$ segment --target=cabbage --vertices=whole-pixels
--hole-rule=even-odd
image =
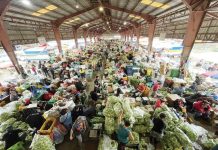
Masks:
[[[122,106],[120,102],[117,102],[113,107],[115,113],[117,117],[119,116],[122,111]]]
[[[183,124],[178,127],[188,136],[191,141],[196,141],[198,137],[196,133],[194,133],[196,132],[191,129],[193,128],[189,128],[191,127],[186,124]]]
[[[97,123],[104,123],[105,121],[106,120],[102,117],[95,117],[91,119],[90,122],[94,124]]]
[[[106,133],[110,135],[114,133],[115,129],[115,122],[114,118],[106,117],[105,120],[105,129]]]
[[[134,141],[131,141],[131,140],[127,143],[132,144],[139,144],[139,134],[135,132],[132,132],[133,138],[134,136]]]
[[[103,111],[103,115],[106,117],[115,117],[115,113],[113,109],[114,108],[108,107],[106,107]]]
[[[119,97],[113,96],[109,96],[107,102],[108,104],[113,106],[115,104],[118,102],[120,102],[120,101]]]
[[[191,145],[192,142],[190,140],[187,136],[182,130],[177,127],[174,129],[174,132],[178,140],[181,144],[181,145],[186,146]]]
[[[207,139],[203,141],[202,144],[205,149],[211,149],[217,145],[218,143],[218,139]]]
[[[134,125],[133,127],[133,131],[134,131],[141,134],[146,133],[147,128],[145,127],[147,126],[141,125]]]
[[[127,115],[132,116],[133,114],[133,112],[131,108],[128,100],[123,100],[125,101],[122,101],[123,110],[125,115]]]
[[[51,140],[49,136],[45,135],[43,135],[35,134],[35,135],[31,144],[31,150],[55,150],[55,147]]]

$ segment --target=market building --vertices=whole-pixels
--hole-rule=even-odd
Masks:
[[[129,150],[133,149],[142,150],[218,150],[218,134],[217,130],[218,122],[218,63],[217,59],[218,53],[218,0],[54,0],[0,0],[0,7],[0,138],[0,150],[28,149],[35,150],[68,150],[72,149],[95,150]]]

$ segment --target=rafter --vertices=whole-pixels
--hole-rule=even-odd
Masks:
[[[7,10],[11,0],[1,0],[0,3],[0,15],[1,17],[4,16],[4,15]]]
[[[83,10],[81,10],[75,13],[65,16],[54,21],[52,21],[52,24],[56,25],[58,27],[67,19],[80,15],[84,13],[92,10],[97,8],[99,6],[92,6]]]
[[[141,17],[145,20],[149,22],[150,22],[155,19],[155,17],[147,14],[145,14],[138,12],[133,11],[123,8],[122,8],[115,6],[109,5],[104,3],[103,6],[103,7],[115,10],[117,11],[126,12],[126,13],[136,15]]]

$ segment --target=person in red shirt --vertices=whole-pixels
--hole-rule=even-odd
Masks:
[[[159,108],[163,106],[165,104],[166,100],[165,98],[161,98],[157,100],[154,106],[154,109]]]
[[[193,104],[193,108],[195,112],[195,119],[200,119],[200,118],[204,120],[209,121],[210,119],[210,115],[211,107],[209,102],[207,101],[199,100],[201,101],[198,101]]]
[[[152,96],[156,97],[157,95],[157,91],[159,90],[160,86],[160,81],[158,81],[153,85],[152,89],[153,91]]]
[[[142,93],[144,92],[146,88],[144,84],[142,83],[140,83],[137,88],[138,91]]]

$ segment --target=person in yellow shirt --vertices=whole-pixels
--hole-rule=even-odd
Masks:
[[[85,78],[85,70],[82,68],[80,68],[79,72],[81,76],[81,78]]]

